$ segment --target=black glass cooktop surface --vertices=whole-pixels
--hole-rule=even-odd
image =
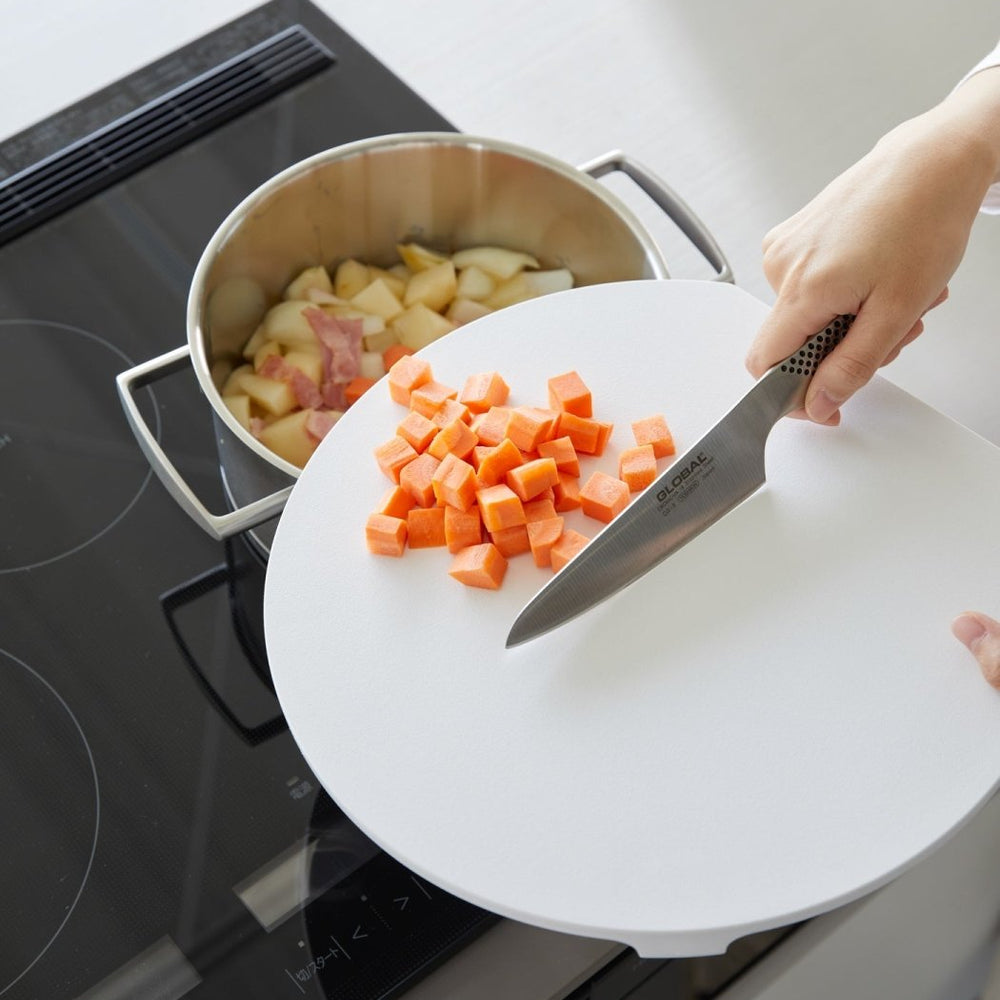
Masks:
[[[260,622],[264,564],[244,538],[217,544],[190,521],[151,474],[125,421],[114,380],[119,372],[184,344],[187,288],[202,248],[229,210],[266,178],[308,154],[368,135],[451,126],[330,21],[307,3],[278,1],[258,10],[0,145],[0,900],[0,996],[6,1000],[332,997],[364,999],[396,995],[495,919],[419,879],[368,842],[319,788],[288,733],[269,683]],[[139,391],[140,406],[164,448],[210,509],[225,509],[211,419],[190,372]]]

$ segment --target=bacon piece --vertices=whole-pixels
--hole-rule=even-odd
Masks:
[[[323,403],[323,398],[319,389],[311,379],[297,367],[289,364],[279,355],[269,355],[260,366],[259,373],[263,376],[288,383],[291,387],[299,407],[303,409],[320,407]]]
[[[318,441],[322,440],[332,427],[339,420],[341,413],[337,411],[323,410],[315,410],[306,418],[305,429],[308,434]]]
[[[311,379],[295,366],[286,366],[291,370],[291,376],[290,381],[292,390],[300,407],[304,409],[311,408],[315,409],[321,407],[323,400],[320,390]]]
[[[321,388],[321,393],[323,404],[327,408],[335,410],[342,410],[346,409],[346,383],[329,382],[325,382]]]
[[[303,314],[314,331],[324,350],[324,366],[329,380],[345,383],[357,375],[359,370],[363,327],[361,319],[342,319],[331,315],[318,308],[303,309]]]

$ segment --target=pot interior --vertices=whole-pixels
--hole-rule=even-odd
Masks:
[[[642,226],[619,200],[586,174],[535,153],[447,133],[434,137],[395,137],[390,141],[366,141],[321,154],[285,172],[249,198],[218,233],[199,270],[200,290],[195,351],[203,351],[205,364],[238,354],[268,305],[276,301],[285,285],[305,267],[321,264],[331,267],[349,257],[386,267],[398,260],[397,243],[412,240],[447,253],[469,246],[493,244],[533,253],[544,268],[567,267],[578,285],[667,276],[659,251]]]

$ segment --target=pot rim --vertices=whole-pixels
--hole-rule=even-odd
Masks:
[[[201,388],[216,414],[242,443],[271,465],[295,480],[302,470],[271,451],[241,424],[222,401],[221,395],[214,383],[205,349],[206,340],[202,324],[204,289],[208,274],[220,249],[255,205],[298,176],[324,163],[347,158],[373,150],[408,145],[434,145],[476,147],[521,158],[546,168],[577,184],[606,203],[622,220],[645,251],[655,278],[669,278],[665,258],[651,235],[628,206],[610,190],[584,171],[544,152],[504,140],[460,132],[424,131],[386,134],[345,143],[314,154],[287,167],[254,189],[235,206],[217,228],[203,250],[193,275],[187,301],[186,320],[188,344],[192,366]]]

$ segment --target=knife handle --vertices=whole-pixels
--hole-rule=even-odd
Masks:
[[[825,328],[809,338],[801,348],[778,366],[782,372],[811,378],[819,364],[842,342],[855,318],[854,314],[845,314],[835,318]]]
[[[808,339],[799,350],[774,366],[759,380],[751,394],[761,408],[761,417],[769,427],[781,417],[803,405],[808,385],[817,367],[843,340],[855,317],[849,314],[836,317],[824,328]]]

